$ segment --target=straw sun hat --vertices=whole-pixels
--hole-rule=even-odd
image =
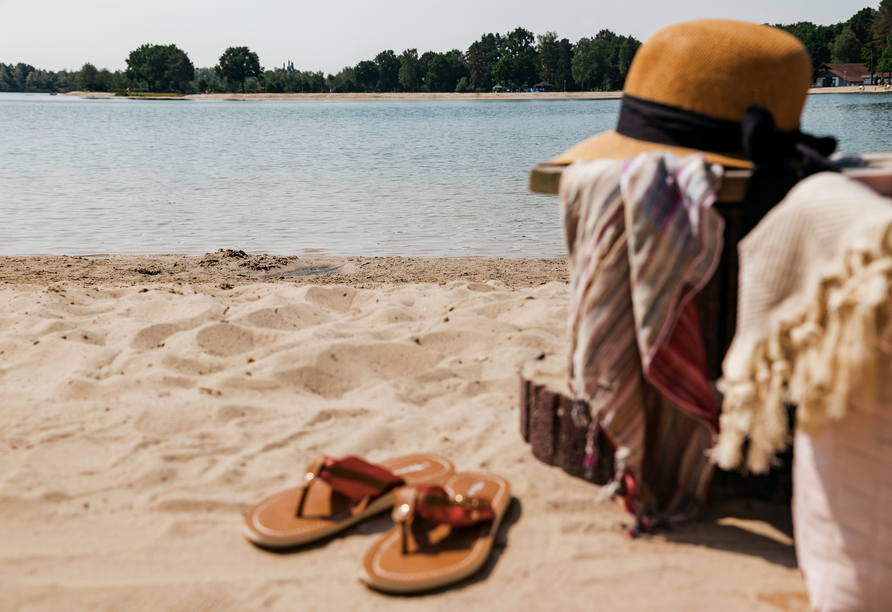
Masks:
[[[729,20],[709,19],[674,24],[658,31],[639,49],[628,71],[617,129],[594,136],[576,145],[553,160],[553,164],[564,165],[580,160],[603,158],[626,159],[646,151],[661,149],[684,155],[701,151],[708,161],[733,168],[750,168],[762,158],[774,158],[782,148],[795,158],[798,145],[803,143],[822,157],[833,151],[836,142],[831,139],[817,139],[801,133],[798,128],[812,75],[811,63],[807,50],[797,38],[773,27]]]

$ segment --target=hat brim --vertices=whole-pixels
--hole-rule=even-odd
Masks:
[[[551,163],[557,165],[568,165],[578,160],[592,160],[604,158],[617,160],[632,158],[643,152],[663,150],[682,156],[694,154],[702,154],[708,162],[718,164],[730,168],[741,168],[748,169],[753,167],[753,163],[743,158],[743,152],[738,156],[731,154],[727,155],[710,152],[671,146],[643,141],[621,135],[613,129],[591,137],[575,145],[552,160]]]

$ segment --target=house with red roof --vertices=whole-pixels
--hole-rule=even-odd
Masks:
[[[812,87],[826,87],[857,86],[862,84],[866,75],[869,80],[871,74],[863,63],[826,63],[814,68]]]

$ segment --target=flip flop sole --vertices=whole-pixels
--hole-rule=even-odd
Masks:
[[[417,593],[453,584],[471,576],[482,568],[490,557],[495,539],[510,502],[510,484],[500,477],[486,474],[456,474],[443,487],[451,492],[475,497],[474,487],[483,489],[477,497],[490,500],[494,513],[494,521],[478,526],[458,529],[434,544],[427,544],[421,549],[408,555],[401,555],[401,536],[399,528],[394,528],[368,550],[360,571],[360,579],[372,588],[384,592],[399,594]]]
[[[259,546],[272,549],[281,548],[287,548],[309,543],[325,538],[347,529],[357,523],[387,510],[393,505],[393,494],[388,492],[369,504],[363,512],[340,521],[330,521],[328,525],[321,525],[303,533],[288,537],[271,538],[263,535],[246,523],[242,524],[242,531],[244,536],[253,543]]]
[[[294,488],[277,494],[263,500],[247,512],[242,527],[243,533],[248,540],[259,546],[272,549],[287,548],[319,540],[344,530],[361,521],[391,508],[393,501],[393,492],[387,492],[372,500],[363,511],[354,515],[348,514],[338,520],[302,517],[296,516],[297,497],[302,488]],[[431,454],[416,454],[384,461],[379,464],[405,480],[407,484],[441,484],[454,473],[454,466],[445,458]]]

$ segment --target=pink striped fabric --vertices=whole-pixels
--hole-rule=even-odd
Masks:
[[[681,519],[693,515],[704,498],[712,471],[706,452],[712,445],[717,429],[717,408],[706,376],[705,357],[696,309],[691,299],[710,278],[721,255],[723,220],[711,207],[719,175],[699,157],[680,158],[656,151],[625,162],[602,160],[574,164],[565,171],[561,183],[562,212],[568,248],[571,283],[569,322],[571,342],[571,385],[577,397],[587,400],[592,420],[588,462],[593,462],[594,436],[602,430],[616,448],[617,482],[625,484],[627,508],[638,517],[640,528],[646,529],[656,521]]]

